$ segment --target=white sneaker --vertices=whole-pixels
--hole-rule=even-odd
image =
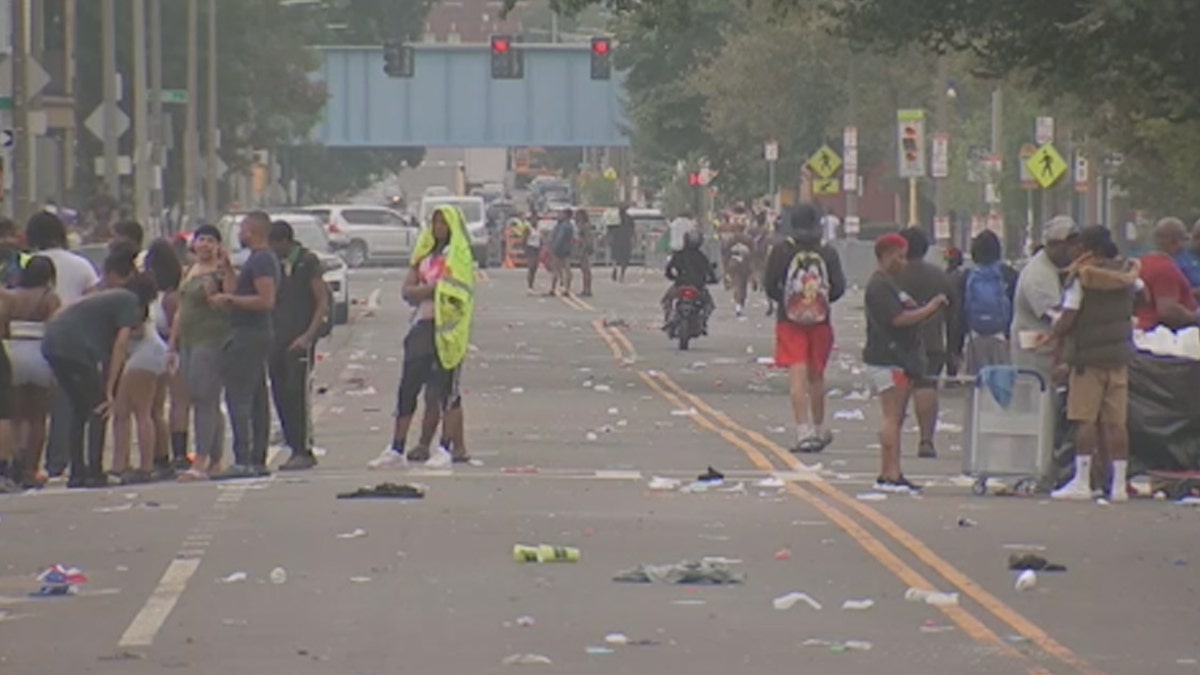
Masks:
[[[743,306],[739,304],[738,304],[734,306],[735,311],[735,315],[739,317],[743,315],[744,311]]]
[[[1087,484],[1075,481],[1071,481],[1066,485],[1059,489],[1052,492],[1051,495],[1052,499],[1063,500],[1085,501],[1093,499],[1093,492]]]
[[[444,469],[451,468],[453,464],[453,458],[450,452],[443,447],[439,446],[431,451],[429,460],[425,460],[424,467],[430,469]]]
[[[382,452],[378,457],[368,462],[368,468],[373,470],[388,469],[402,469],[407,467],[407,461],[404,455],[389,447]]]

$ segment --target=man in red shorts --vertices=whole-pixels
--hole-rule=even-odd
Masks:
[[[801,203],[785,216],[790,236],[772,248],[766,267],[764,284],[767,295],[777,306],[775,365],[788,368],[791,402],[799,440],[792,451],[799,453],[819,453],[832,442],[832,432],[825,427],[825,369],[833,347],[832,305],[844,295],[846,282],[839,256],[831,246],[824,244],[820,210],[810,203]]]

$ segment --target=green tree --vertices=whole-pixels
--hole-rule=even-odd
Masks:
[[[722,48],[724,31],[734,19],[734,9],[727,0],[695,0],[689,8],[691,20],[681,27],[656,25],[633,16],[627,16],[616,24],[616,35],[620,48],[615,52],[616,66],[626,72],[625,88],[630,126],[627,130],[633,150],[634,167],[648,189],[656,190],[664,186],[674,174],[676,162],[707,153],[712,147],[703,117],[703,97],[692,85],[687,76],[714,56]]]

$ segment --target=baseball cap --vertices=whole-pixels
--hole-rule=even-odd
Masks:
[[[1043,240],[1046,244],[1065,241],[1080,234],[1080,229],[1073,219],[1067,216],[1057,216],[1045,224],[1043,236]]]

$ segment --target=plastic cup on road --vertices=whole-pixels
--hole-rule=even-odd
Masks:
[[[542,563],[557,562],[578,562],[580,559],[580,550],[574,547],[543,545],[538,547],[538,562]]]
[[[513,560],[519,563],[534,563],[539,562],[538,546],[529,546],[517,544],[513,548]]]

